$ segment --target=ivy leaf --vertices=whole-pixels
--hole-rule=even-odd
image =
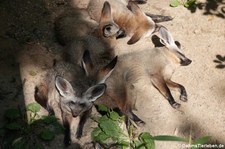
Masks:
[[[152,136],[148,133],[147,132],[143,132],[145,133],[141,133],[139,136],[139,138],[144,144],[145,142],[145,147],[148,149],[154,149],[155,147],[155,143]]]
[[[12,120],[17,118],[20,117],[20,111],[17,109],[8,109],[7,111],[6,109],[5,116],[5,117],[11,119]]]
[[[112,120],[116,121],[119,120],[120,117],[119,114],[113,111],[112,112],[111,111],[109,116]]]
[[[55,135],[54,132],[51,131],[47,129],[44,129],[40,134],[40,138],[46,141],[50,141],[54,139]]]
[[[196,0],[188,0],[184,3],[184,7],[189,8],[195,6],[196,6]]]
[[[107,121],[101,121],[99,125],[100,127],[103,131],[104,132],[108,135],[114,138],[115,136],[117,139],[117,136],[118,138],[121,132],[121,128],[117,125],[119,124],[114,123],[116,122],[110,119],[105,120]]]
[[[38,103],[31,103],[26,106],[27,110],[32,112],[36,113],[40,111],[41,107]]]
[[[94,129],[91,134],[92,139],[95,141],[101,142],[101,143],[105,144],[109,143],[107,141],[107,139],[111,137],[107,135],[98,127]]]
[[[103,112],[107,112],[108,110],[108,108],[104,105],[98,105],[98,110]]]
[[[139,140],[135,140],[134,143],[135,148],[134,146],[133,148],[138,149],[146,149],[143,142]]]
[[[172,7],[176,7],[180,5],[180,4],[179,0],[171,0],[170,5]]]
[[[98,141],[98,138],[99,134],[103,131],[98,127],[94,128],[94,129],[91,134],[91,138],[95,141]]]

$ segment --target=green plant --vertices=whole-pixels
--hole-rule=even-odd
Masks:
[[[187,8],[196,7],[196,0],[171,0],[170,5],[172,7],[179,7],[177,6],[182,5]]]
[[[14,108],[6,110],[5,113],[6,122],[4,126],[0,129],[3,133],[0,133],[2,138],[4,138],[4,142],[2,142],[2,148],[26,149],[32,148],[37,149],[43,149],[44,147],[44,143],[50,141],[52,141],[55,137],[55,135],[63,132],[63,128],[58,122],[57,118],[53,116],[42,116],[38,114],[41,108],[40,104],[35,103],[31,103],[26,106],[26,110],[22,110],[18,108]],[[27,120],[25,112],[29,112],[28,120]]]
[[[98,127],[94,128],[91,134],[93,141],[95,141],[99,143],[107,148],[110,148],[111,146],[115,146],[122,149],[126,148],[139,149],[155,149],[155,141],[178,141],[183,142],[190,145],[192,149],[197,149],[198,145],[204,144],[205,143],[209,141],[210,137],[206,136],[193,141],[191,137],[188,139],[184,138],[175,136],[169,136],[165,135],[153,136],[149,133],[147,132],[143,132],[139,134],[138,135],[135,131],[135,127],[134,123],[130,120],[131,124],[128,129],[128,131],[124,123],[124,117],[119,116],[115,111],[111,110],[106,107],[102,105],[100,105],[97,110],[107,113],[103,116],[93,116],[92,119],[98,123]]]

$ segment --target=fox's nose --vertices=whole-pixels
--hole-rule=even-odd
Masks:
[[[123,29],[119,29],[121,30],[117,31],[117,34],[116,39],[122,38],[126,37],[126,34],[124,30]]]
[[[191,64],[192,60],[191,60],[187,58],[183,60],[181,58],[181,63],[180,61],[181,66],[186,66],[190,64]]]
[[[80,115],[78,114],[80,113],[73,112],[72,113],[72,114],[74,118]]]

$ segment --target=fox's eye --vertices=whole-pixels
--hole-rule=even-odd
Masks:
[[[110,25],[109,27],[108,25],[105,29],[108,31],[112,30],[111,29]]]
[[[73,101],[70,101],[69,104],[77,104]]]

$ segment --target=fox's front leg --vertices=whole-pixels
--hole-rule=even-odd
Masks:
[[[87,111],[82,114],[82,116],[80,116],[80,120],[77,128],[76,134],[76,138],[79,139],[80,139],[83,133],[83,128],[87,120],[91,113],[91,109]]]
[[[65,130],[64,133],[64,142],[65,146],[69,146],[71,143],[71,122],[73,117],[71,116],[73,115],[69,115],[65,113],[62,113],[63,125]]]

